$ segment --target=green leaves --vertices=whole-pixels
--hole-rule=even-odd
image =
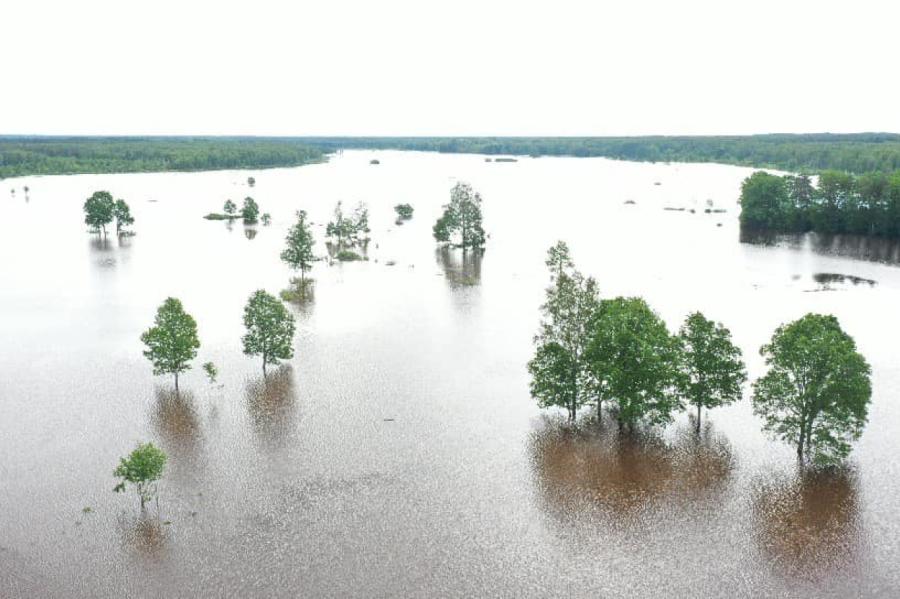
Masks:
[[[126,228],[130,226],[134,223],[134,219],[130,212],[130,207],[123,199],[117,199],[114,205],[114,215],[116,219],[116,225],[117,233],[121,233]]]
[[[189,363],[196,356],[200,343],[198,338],[196,322],[193,317],[185,312],[180,301],[171,297],[166,299],[157,312],[153,326],[141,335],[141,340],[148,348],[142,353],[152,362],[154,375],[180,373],[190,368]]]
[[[261,355],[263,359],[263,371],[265,375],[266,364],[277,364],[280,359],[290,359],[293,355],[293,338],[295,330],[295,322],[293,317],[281,301],[263,290],[257,290],[250,297],[244,311],[243,319],[247,332],[242,339],[244,353],[248,355]]]
[[[286,238],[286,248],[280,253],[281,260],[288,264],[293,270],[301,270],[301,277],[310,269],[316,258],[313,252],[313,247],[315,243],[307,218],[306,211],[297,211],[297,222],[291,227]]]
[[[254,224],[258,221],[259,211],[259,206],[253,198],[248,196],[244,200],[243,206],[241,212],[241,216],[245,224]]]
[[[707,319],[699,311],[688,315],[677,336],[681,346],[680,377],[678,383],[681,394],[693,405],[698,408],[697,429],[700,430],[700,408],[708,409],[732,403],[740,399],[742,394],[742,386],[747,377],[740,350],[732,343],[730,332],[720,323],[716,323]]]
[[[326,236],[337,240],[338,250],[350,246],[354,246],[367,240],[366,234],[370,232],[368,225],[368,209],[364,203],[358,204],[351,216],[347,217],[343,214],[342,202],[338,201],[334,213],[334,220],[328,223],[326,227]]]
[[[106,191],[97,191],[89,198],[84,202],[85,223],[97,231],[102,228],[104,232],[107,224],[111,223],[116,214],[115,210],[116,206],[111,194]]]
[[[675,390],[678,379],[679,349],[677,340],[670,335],[663,320],[652,311],[642,298],[619,298],[601,301],[593,325],[593,335],[587,350],[587,359],[594,377],[601,382],[604,390],[616,404],[618,421],[631,427],[642,420],[655,424],[669,423],[673,412],[683,408]]]
[[[809,313],[804,318],[778,328],[769,343],[760,349],[770,371],[754,383],[753,405],[755,413],[764,419],[764,428],[775,437],[794,444],[800,458],[810,458],[817,463],[828,464],[840,461],[849,454],[852,442],[858,439],[863,430],[871,397],[870,367],[858,351],[852,338],[843,331],[835,317]]]
[[[454,233],[458,233],[458,247],[477,249],[483,248],[487,236],[482,228],[481,197],[469,184],[460,182],[455,185],[451,191],[451,202],[444,206],[444,212],[433,227],[433,233],[437,242],[451,242]]]
[[[155,494],[155,486],[151,491],[150,484],[161,479],[167,460],[166,453],[149,442],[137,446],[127,458],[121,458],[118,467],[114,470],[113,475],[122,480],[113,488],[114,492],[124,492],[128,483],[135,485],[141,502],[141,506]]]

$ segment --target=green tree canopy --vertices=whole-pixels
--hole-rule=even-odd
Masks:
[[[242,218],[245,224],[254,224],[258,221],[259,211],[259,206],[253,198],[248,196],[244,200],[243,206],[241,212]]]
[[[793,210],[789,199],[788,190],[784,178],[759,171],[744,180],[742,184],[740,200],[741,206],[741,223],[745,226],[755,229],[778,231],[790,230],[793,225]]]
[[[338,251],[350,247],[355,246],[368,240],[367,235],[370,231],[368,224],[368,209],[365,203],[359,203],[351,215],[346,216],[343,211],[342,201],[338,201],[335,207],[333,220],[326,225],[326,237],[336,240]]]
[[[229,215],[233,215],[236,213],[237,207],[235,203],[231,199],[227,199],[223,206],[223,210],[225,214]]]
[[[399,219],[407,220],[412,218],[414,211],[414,207],[407,203],[402,203],[394,206],[394,209]]]
[[[301,281],[303,281],[306,271],[310,270],[316,258],[313,251],[315,242],[307,217],[306,211],[301,210],[296,213],[297,221],[290,229],[286,238],[286,246],[279,257],[293,270],[301,270]]]
[[[176,393],[178,390],[178,375],[190,368],[190,361],[195,358],[200,345],[196,322],[192,316],[185,312],[180,300],[169,297],[158,309],[153,326],[141,335],[141,340],[148,348],[142,353],[152,362],[154,375],[167,374],[174,374]]]
[[[167,460],[167,456],[164,451],[156,447],[151,443],[145,443],[137,446],[128,457],[120,458],[120,463],[113,473],[120,481],[113,489],[117,492],[124,492],[127,483],[134,484],[140,500],[141,510],[145,508],[145,503],[158,494],[156,483],[162,476]]]
[[[701,432],[701,408],[710,409],[735,402],[741,398],[741,388],[747,377],[740,349],[732,343],[730,331],[720,323],[716,323],[706,318],[699,312],[694,312],[687,317],[678,334],[682,350],[680,390],[689,403],[697,408],[696,431]]]
[[[242,339],[244,353],[248,355],[261,355],[264,377],[267,364],[277,364],[282,359],[290,359],[293,355],[293,338],[295,330],[295,320],[282,301],[262,290],[257,290],[250,297],[245,307],[243,319],[247,332]]]
[[[677,340],[669,332],[663,320],[651,310],[642,298],[620,298],[602,300],[593,325],[593,335],[588,347],[586,356],[593,374],[606,396],[615,402],[619,426],[627,425],[630,429],[641,420],[653,424],[669,423],[673,412],[683,407],[675,391],[678,380],[679,350]]]
[[[115,201],[114,209],[114,213],[116,220],[116,226],[117,234],[121,234],[125,229],[133,224],[135,220],[131,214],[129,205],[123,199],[119,199]]]
[[[551,284],[546,291],[546,299],[541,308],[543,316],[538,334],[534,340],[536,348],[534,357],[527,365],[532,378],[531,393],[542,407],[558,406],[567,408],[570,420],[574,421],[579,407],[583,404],[587,392],[598,392],[596,381],[585,359],[586,350],[592,334],[591,322],[599,305],[599,298],[595,281],[589,277],[585,279],[574,267],[567,244],[560,241],[548,251],[547,265],[551,275]],[[602,396],[597,393],[598,415]]]
[[[457,246],[466,249],[482,249],[485,243],[486,236],[482,227],[481,196],[473,190],[472,186],[466,183],[459,182],[451,190],[451,202],[444,206],[444,211],[433,227],[433,235],[438,242],[451,243],[454,238],[458,239]]]
[[[111,223],[115,216],[115,203],[111,194],[106,191],[96,191],[84,202],[85,223],[98,232],[102,229],[104,236],[106,233],[106,225]]]
[[[811,458],[817,464],[830,464],[840,461],[849,454],[852,442],[859,438],[866,422],[871,395],[870,366],[856,348],[854,340],[842,330],[835,316],[810,313],[796,321],[779,327],[768,344],[760,349],[770,370],[753,384],[753,411],[764,420],[764,429],[774,436],[796,446],[798,458],[802,461]]]

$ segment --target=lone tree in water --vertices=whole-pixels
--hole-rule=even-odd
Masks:
[[[464,250],[471,249],[480,249],[484,246],[486,237],[482,226],[481,197],[468,183],[457,183],[451,191],[451,202],[444,206],[444,212],[433,227],[433,233],[436,240],[443,243],[451,243]],[[459,239],[458,243],[453,241]]]
[[[153,371],[155,375],[174,374],[176,394],[179,390],[178,378],[180,373],[190,369],[189,364],[196,356],[200,343],[198,337],[196,320],[185,312],[180,300],[171,297],[166,299],[157,311],[154,326],[142,334],[141,340],[147,347],[143,354],[153,363]]]
[[[230,216],[234,216],[236,212],[237,208],[236,204],[231,200],[227,199],[223,206],[223,210],[226,215]]]
[[[770,342],[762,347],[760,352],[770,370],[754,383],[753,403],[754,413],[764,418],[764,429],[776,437],[796,445],[798,459],[802,462],[811,458],[819,465],[836,463],[850,454],[852,442],[859,438],[867,419],[868,406],[871,398],[870,366],[856,348],[854,340],[842,330],[835,316],[808,314],[800,319],[777,329]]]
[[[143,510],[147,502],[158,496],[157,482],[162,476],[167,459],[166,453],[151,443],[139,444],[127,458],[121,458],[119,466],[114,470],[114,476],[122,480],[114,488],[114,492],[124,492],[127,483],[134,484],[140,500],[141,509]]]
[[[124,200],[120,199],[114,203],[114,213],[116,220],[116,229],[117,235],[121,235],[123,231],[134,223],[135,219],[131,214],[129,205]]]
[[[258,221],[259,211],[258,205],[254,199],[248,196],[244,200],[243,206],[241,212],[242,219],[245,224],[254,224]]]
[[[586,353],[593,375],[602,386],[603,393],[616,403],[616,414],[620,429],[625,425],[631,430],[640,420],[653,424],[664,424],[670,422],[672,412],[683,408],[675,392],[678,376],[679,349],[677,340],[669,333],[663,320],[651,310],[642,298],[620,298],[602,300],[593,323],[593,335]]]
[[[561,406],[567,409],[570,422],[574,421],[579,407],[584,403],[584,398],[580,391],[600,391],[584,357],[591,336],[591,321],[600,302],[595,281],[590,277],[586,279],[575,269],[567,245],[560,241],[549,250],[546,263],[551,273],[551,284],[546,291],[546,300],[541,308],[543,316],[538,335],[533,339],[536,347],[534,358],[527,365],[532,378],[530,391],[542,407]],[[599,419],[601,397],[597,394]]]
[[[261,355],[264,377],[267,364],[277,364],[282,359],[290,359],[293,355],[293,338],[295,330],[294,319],[282,301],[262,290],[257,290],[249,299],[244,311],[243,319],[247,332],[242,339],[244,353],[248,355]]]
[[[297,222],[291,227],[286,238],[286,247],[281,253],[280,258],[292,269],[301,271],[301,290],[305,281],[305,272],[310,270],[315,260],[313,249],[315,242],[309,225],[307,221],[307,213],[301,209],[297,214]]]
[[[741,388],[747,377],[740,350],[732,343],[730,331],[721,324],[707,319],[699,311],[689,315],[680,329],[678,337],[682,351],[680,389],[682,394],[697,410],[696,433],[701,431],[701,408],[709,409],[733,403],[741,398]]]
[[[249,176],[251,177],[248,177],[247,182],[250,187],[254,187],[256,182],[254,177],[253,176]]]
[[[89,198],[84,202],[85,223],[99,233],[102,229],[103,234],[106,235],[106,226],[112,222],[116,214],[116,206],[111,194],[106,191],[97,191]]]

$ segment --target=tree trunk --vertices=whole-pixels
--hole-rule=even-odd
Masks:
[[[702,406],[698,402],[697,407],[697,417],[696,430],[696,434],[699,435],[701,431],[701,412]]]
[[[177,371],[174,375],[175,379],[175,385],[176,395],[180,394],[179,393],[179,381],[178,374]]]
[[[264,378],[265,378],[267,374],[266,371],[266,359],[267,357],[265,353],[263,353],[263,358],[262,367]]]

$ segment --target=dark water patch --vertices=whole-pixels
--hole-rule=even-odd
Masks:
[[[475,250],[464,250],[442,246],[435,250],[436,261],[441,268],[445,278],[451,288],[478,286],[481,281],[481,271],[483,255],[483,251]]]
[[[272,450],[284,445],[295,429],[298,406],[296,387],[292,366],[284,364],[264,377],[262,375],[246,384],[245,393],[247,407],[253,429],[262,444]]]
[[[892,264],[900,264],[900,240],[854,235],[829,235],[817,233],[777,233],[766,231],[750,230],[742,227],[740,233],[740,242],[754,245],[783,247],[800,250],[809,249],[819,254]]]
[[[836,285],[852,284],[854,286],[863,285],[873,287],[878,283],[874,280],[852,275],[847,275],[835,273],[814,273],[813,280],[824,287],[832,287]]]

